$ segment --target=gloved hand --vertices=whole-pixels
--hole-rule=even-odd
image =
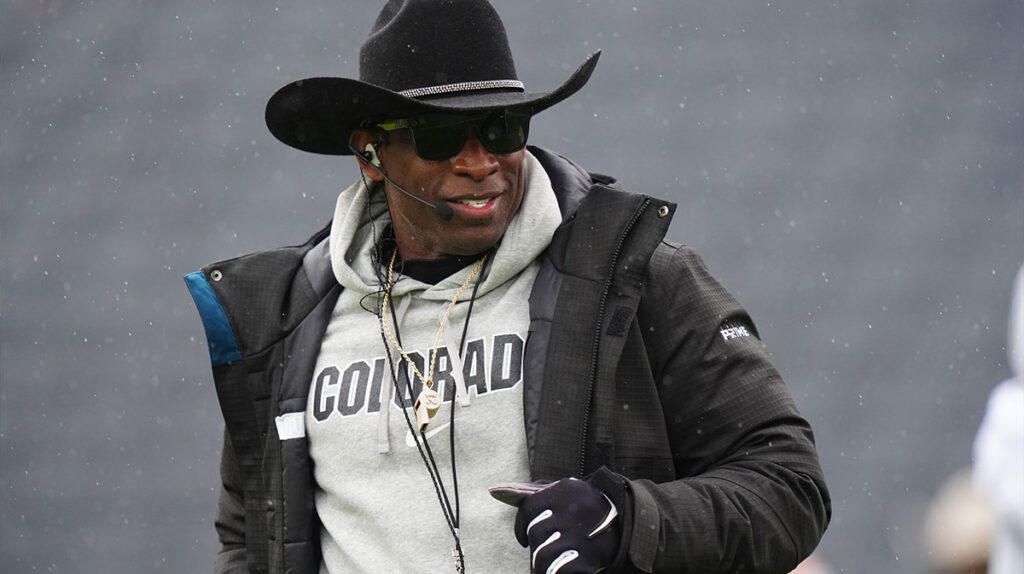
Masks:
[[[524,498],[520,504],[515,523],[515,534],[519,543],[531,549],[531,571],[536,574],[593,574],[610,565],[617,553],[620,538],[618,510],[613,502],[597,488],[580,479],[568,478],[555,482]]]

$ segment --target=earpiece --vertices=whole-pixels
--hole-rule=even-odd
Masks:
[[[349,144],[349,149],[353,154],[357,155],[372,166],[382,177],[385,180],[398,191],[428,207],[432,208],[437,216],[444,221],[451,220],[454,216],[454,211],[444,200],[437,203],[432,203],[410,192],[393,181],[388,176],[381,168],[381,162],[377,154],[377,147],[381,142],[375,144],[371,143],[367,144],[362,152],[358,151],[353,145]]]
[[[365,150],[363,156],[369,163],[377,167],[381,167],[381,163],[376,150],[375,144],[370,143],[365,146]]]

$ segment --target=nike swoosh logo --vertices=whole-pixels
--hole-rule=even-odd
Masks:
[[[428,439],[447,428],[451,423],[445,423],[436,428],[432,428],[425,433],[425,438]],[[416,447],[416,442],[414,437],[411,431],[407,431],[406,438],[406,445],[411,448]]]

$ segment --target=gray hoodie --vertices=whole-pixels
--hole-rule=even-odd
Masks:
[[[339,195],[330,240],[332,270],[343,288],[324,336],[311,383],[305,423],[317,486],[316,507],[322,523],[323,572],[450,571],[452,539],[430,477],[407,421],[413,418],[410,399],[422,386],[393,343],[385,345],[380,320],[371,310],[378,308],[380,285],[370,256],[375,242],[390,220],[381,192],[371,193],[369,209],[367,188],[360,182]],[[438,340],[434,381],[445,402],[425,433],[451,503],[455,507],[449,440],[452,397],[457,396],[454,431],[461,523],[460,536],[469,571],[485,566],[491,571],[526,571],[529,554],[516,543],[512,531],[515,510],[489,498],[486,488],[501,481],[530,479],[522,417],[522,358],[529,325],[528,299],[538,268],[536,260],[549,243],[562,218],[548,176],[532,155],[527,154],[525,193],[521,209],[511,223],[497,251],[483,269],[470,317],[468,313],[474,285],[467,287],[438,338],[440,324],[448,305],[474,268],[473,264],[432,286],[397,273],[392,291],[395,313],[388,313],[389,326],[420,373],[427,373]],[[466,344],[461,355],[457,352],[464,328]],[[396,371],[401,393],[396,393],[392,371]],[[406,388],[407,379],[413,383],[412,394]]]

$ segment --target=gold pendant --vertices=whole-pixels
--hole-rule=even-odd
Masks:
[[[429,386],[424,384],[423,389],[417,398],[414,404],[414,408],[418,430],[422,433],[432,418],[437,412],[441,405],[441,400],[440,395]]]
[[[455,569],[458,574],[464,574],[462,563],[460,560],[460,555],[458,547],[453,547],[451,551],[451,556],[453,557],[455,564]]]

